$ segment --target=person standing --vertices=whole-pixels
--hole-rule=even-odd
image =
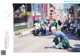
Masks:
[[[78,19],[78,23],[77,30],[78,37],[80,37],[80,16]]]
[[[79,38],[80,36],[80,23],[78,23],[77,32]]]
[[[47,24],[46,27],[46,35],[49,35],[49,32],[50,24]]]
[[[42,35],[46,35],[46,24],[43,22],[41,25],[41,30],[40,30]]]
[[[74,22],[73,21],[70,25],[70,31],[71,35],[73,35],[75,30],[74,26]]]
[[[58,28],[57,26],[58,30],[62,30],[61,29],[62,24],[60,20],[58,20],[58,26],[57,24]]]

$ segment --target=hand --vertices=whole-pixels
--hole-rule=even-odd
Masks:
[[[57,44],[56,47],[58,50],[60,48]]]

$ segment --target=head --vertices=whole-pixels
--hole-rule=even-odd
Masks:
[[[54,18],[53,21],[56,21]]]
[[[51,27],[51,30],[54,35],[56,32],[56,27],[52,26],[54,27]]]

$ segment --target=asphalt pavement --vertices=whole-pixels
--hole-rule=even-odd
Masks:
[[[45,36],[34,36],[31,34],[30,33],[24,36],[16,36],[15,34],[14,39],[14,52],[80,52],[80,40],[78,39],[79,38],[74,35],[69,34],[71,33],[67,33],[63,32],[68,36],[70,44],[72,47],[72,48],[67,49],[63,49],[49,48],[44,48],[46,47],[50,47],[54,46],[54,43],[52,42],[54,38],[54,36],[53,35]]]

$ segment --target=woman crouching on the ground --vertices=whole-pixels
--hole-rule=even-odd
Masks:
[[[52,28],[51,26],[51,30],[52,32],[55,36],[54,40],[52,41],[55,43],[55,47],[59,49],[62,49],[71,48],[69,42],[69,41],[66,35],[62,32],[56,29],[57,28],[53,26]]]

